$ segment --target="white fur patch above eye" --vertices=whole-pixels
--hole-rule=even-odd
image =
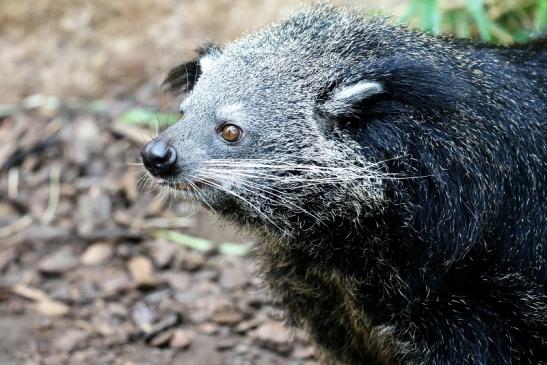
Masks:
[[[244,111],[243,104],[238,102],[239,103],[229,104],[225,105],[220,108],[217,113],[217,118],[220,120],[230,121],[231,120],[236,120],[242,118]]]
[[[376,82],[367,81],[364,81],[345,87],[335,93],[332,100],[351,103],[352,102],[362,100],[373,95],[383,92],[384,90],[382,85]]]
[[[199,60],[199,64],[202,72],[206,72],[210,70],[213,66],[216,60],[216,57],[212,55],[203,55]]]

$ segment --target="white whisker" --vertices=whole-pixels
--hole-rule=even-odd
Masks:
[[[227,189],[221,185],[218,184],[206,179],[200,179],[196,180],[203,184],[215,187],[239,199],[248,204],[251,208],[255,210],[257,214],[263,218],[281,231],[283,231],[283,229],[277,225],[265,214],[261,211],[259,207],[252,203],[247,199],[236,193],[231,190]]]
[[[272,188],[267,187],[259,185],[250,181],[237,180],[226,175],[223,177],[228,179],[235,185],[244,190],[250,193],[255,194],[265,199],[274,203],[278,203],[280,202],[286,204],[307,214],[319,221],[321,220],[318,216],[308,211],[300,206],[289,200],[290,195],[289,192],[285,192]],[[218,179],[218,176],[212,175],[208,175],[209,178]],[[270,194],[271,196],[266,195]],[[274,199],[277,198],[278,200]]]

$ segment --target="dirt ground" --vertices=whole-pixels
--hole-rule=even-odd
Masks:
[[[40,93],[62,97],[121,98],[132,100],[143,93],[147,102],[154,101],[148,89],[156,87],[168,70],[182,59],[192,56],[195,49],[207,40],[224,43],[242,34],[279,19],[311,1],[271,0],[182,0],[139,0],[135,1],[113,0],[1,0],[0,9],[0,103],[20,101],[22,97]],[[336,0],[332,3],[375,9],[381,8],[390,14],[398,14],[404,9],[406,0]]]
[[[155,132],[127,115],[146,107],[159,112],[174,110],[177,101],[159,92],[158,86],[168,69],[193,53],[194,49],[207,40],[223,42],[282,17],[298,6],[292,1],[108,0],[2,0],[0,7],[0,199],[0,365],[27,364],[188,364],[192,365],[241,364],[316,364],[314,353],[301,333],[291,332],[283,326],[282,313],[272,305],[259,280],[251,259],[245,255],[254,239],[226,226],[202,210],[178,201],[160,199],[155,190],[142,186],[142,168],[137,165],[139,148]],[[402,1],[353,1],[361,6],[383,6],[400,13]]]

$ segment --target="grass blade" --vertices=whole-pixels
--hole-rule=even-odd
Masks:
[[[467,0],[467,7],[477,25],[481,39],[488,42],[492,41],[491,28],[491,23],[485,8],[484,1],[482,0]]]
[[[210,251],[215,247],[212,241],[200,238],[195,237],[170,230],[158,230],[153,233],[157,238],[161,238],[166,240],[189,248],[201,252],[206,252]]]
[[[238,243],[226,242],[224,242],[219,244],[218,249],[219,253],[229,256],[245,256],[247,255],[249,251],[249,247],[247,245]]]
[[[156,112],[152,110],[144,108],[135,108],[121,115],[119,119],[123,124],[134,125],[142,125],[155,126],[159,123],[169,125],[176,123],[180,117],[177,114]]]
[[[545,31],[547,30],[547,0],[539,0],[538,6],[536,12],[536,23],[537,27],[540,32]]]

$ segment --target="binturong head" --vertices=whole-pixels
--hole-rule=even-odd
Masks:
[[[339,219],[355,222],[381,213],[386,205],[386,183],[395,176],[388,168],[389,162],[405,153],[401,137],[395,133],[397,122],[412,124],[411,114],[416,111],[404,98],[423,106],[432,100],[422,100],[407,88],[419,82],[425,95],[438,95],[433,91],[435,72],[399,57],[400,47],[382,36],[383,29],[390,27],[383,19],[372,18],[365,22],[361,16],[327,7],[318,7],[296,14],[279,24],[247,36],[221,49],[209,44],[200,49],[198,58],[177,67],[168,74],[164,84],[170,91],[188,94],[180,105],[181,119],[148,144],[141,152],[145,166],[158,182],[184,197],[197,200],[205,206],[241,225],[289,237]],[[441,95],[444,105],[448,105],[452,97]],[[428,81],[420,81],[420,71],[428,75]],[[389,32],[392,36],[401,30],[393,26]],[[443,75],[443,84],[450,75]]]

